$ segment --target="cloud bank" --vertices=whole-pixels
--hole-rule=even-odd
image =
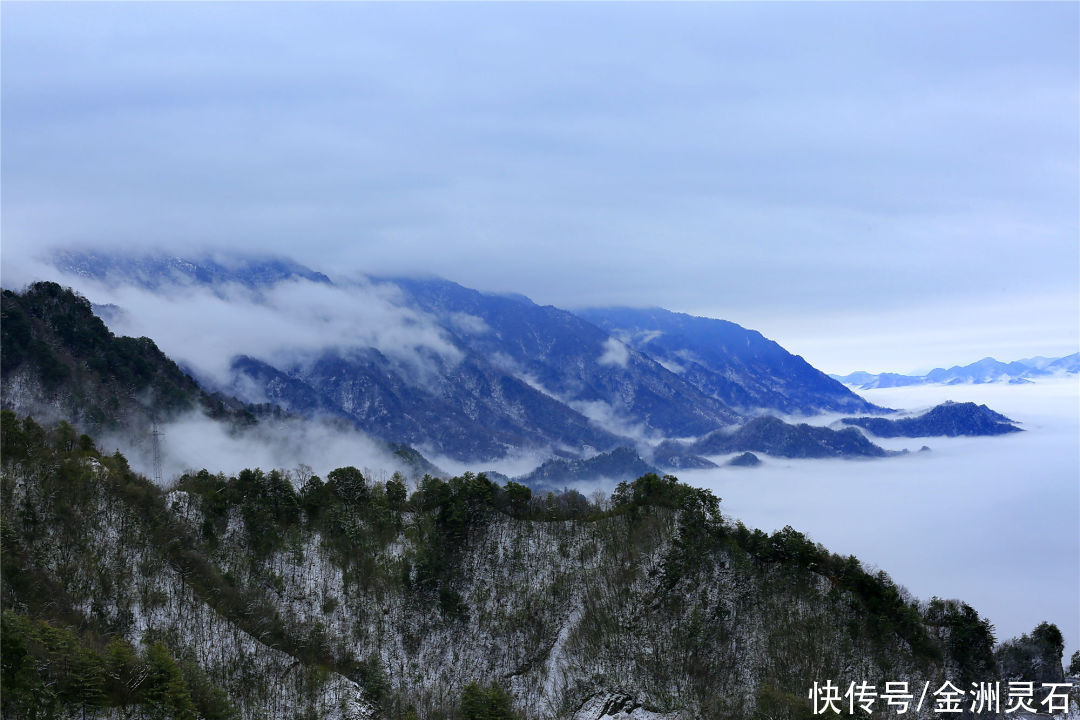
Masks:
[[[356,278],[335,286],[301,279],[283,281],[257,292],[237,284],[209,286],[173,283],[152,291],[128,284],[116,285],[60,272],[43,264],[34,269],[42,276],[73,287],[95,303],[117,306],[105,318],[111,330],[118,335],[151,337],[167,356],[219,384],[227,384],[231,359],[244,354],[280,366],[302,361],[312,354],[335,348],[373,347],[421,378],[431,374],[431,362],[452,366],[462,359],[461,352],[432,317],[403,305],[397,286]],[[474,332],[480,332],[479,318],[455,318]]]
[[[365,475],[380,477],[401,470],[408,478],[414,473],[380,443],[359,431],[301,419],[265,421],[254,428],[233,432],[221,423],[195,412],[161,426],[160,448],[163,484],[168,485],[183,473],[202,469],[234,475],[245,468],[292,470],[305,464],[324,479],[330,470],[349,465],[365,470]],[[135,470],[149,477],[154,477],[153,448],[149,437],[135,439],[129,432],[119,435],[103,435],[97,443],[104,453],[121,450]]]
[[[16,3],[5,7],[3,29],[3,251],[58,245],[278,253],[320,269],[355,268],[374,274],[435,273],[479,289],[516,291],[557,306],[650,305],[726,318],[765,332],[830,372],[952,364],[987,355],[1016,355],[1008,343],[1027,343],[1021,354],[1061,355],[1076,349],[1078,334],[1080,171],[1079,9],[1071,3],[823,4],[396,4]],[[1044,326],[1032,333],[999,313],[1020,306]],[[885,344],[863,338],[886,322],[895,333]],[[966,346],[937,342],[957,327],[967,328]]]

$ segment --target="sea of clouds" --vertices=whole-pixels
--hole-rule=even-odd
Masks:
[[[917,450],[925,443],[932,452],[877,460],[793,460],[767,457],[760,468],[683,471],[681,481],[709,489],[723,499],[721,510],[751,526],[771,531],[790,525],[836,553],[856,555],[866,565],[883,569],[919,598],[960,598],[993,622],[999,641],[1028,632],[1043,620],[1058,624],[1066,639],[1067,657],[1080,646],[1080,381],[1074,376],[1029,384],[931,385],[863,391],[862,395],[875,404],[904,409],[928,408],[945,400],[981,402],[1019,422],[1025,431],[1003,436],[970,438],[876,439],[884,448]]]

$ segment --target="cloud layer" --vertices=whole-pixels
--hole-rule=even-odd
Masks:
[[[232,433],[221,423],[195,412],[161,426],[160,451],[163,484],[169,485],[184,473],[202,469],[234,475],[245,468],[293,470],[304,464],[324,479],[329,471],[344,466],[358,467],[369,476],[382,478],[399,469],[409,478],[414,473],[381,444],[359,431],[325,425],[308,420],[265,421],[252,429]],[[103,435],[97,444],[105,452],[121,450],[135,470],[149,477],[154,477],[153,449],[148,438],[137,439],[129,433],[121,435]]]
[[[401,304],[400,292],[396,286],[359,279],[333,286],[304,280],[288,280],[256,292],[239,285],[168,285],[152,291],[130,285],[110,285],[44,268],[45,276],[73,286],[95,303],[115,305],[119,310],[108,317],[109,328],[118,335],[151,337],[167,356],[224,385],[230,377],[230,360],[239,355],[247,355],[281,366],[307,359],[312,354],[335,348],[374,347],[422,379],[429,371],[428,364],[433,361],[452,366],[461,359],[461,352],[432,318]]]
[[[442,5],[350,4],[27,4],[5,7],[3,29],[3,232],[6,255],[55,244],[278,252],[330,273],[346,268],[378,273],[432,272],[480,289],[517,291],[559,306],[633,304],[709,313],[761,329],[788,346],[810,335],[807,356],[830,371],[970,361],[1021,341],[1038,345],[1021,354],[1065,354],[1078,342],[1078,295],[1078,86],[1079,9],[1073,4],[667,5],[633,4]],[[928,346],[922,358],[896,359],[897,352],[931,342],[958,311],[970,318],[971,346]],[[1027,336],[990,308],[1023,306],[1051,332]],[[889,318],[900,340],[889,345],[857,341],[877,317]]]
[[[1075,519],[1080,502],[1080,452],[1080,389],[1075,378],[1020,385],[933,385],[863,391],[869,401],[892,407],[925,408],[947,400],[981,402],[1021,422],[1026,432],[996,437],[874,440],[889,449],[917,449],[925,442],[932,452],[879,460],[793,460],[765,457],[762,467],[679,472],[681,481],[711,489],[722,501],[723,514],[771,532],[790,524],[838,554],[854,554],[865,564],[882,568],[924,601],[933,596],[963,599],[994,623],[999,641],[1029,632],[1043,620],[1058,624],[1066,638],[1066,658],[1080,646],[1080,546]],[[588,493],[596,484],[581,486]]]

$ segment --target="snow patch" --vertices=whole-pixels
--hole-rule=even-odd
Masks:
[[[612,693],[601,693],[589,699],[573,716],[573,720],[678,720],[679,713],[657,713],[645,709],[631,697]]]

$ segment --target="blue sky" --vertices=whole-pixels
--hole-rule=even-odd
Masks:
[[[650,304],[729,319],[760,330],[827,371],[908,369],[997,357],[1074,353],[1080,340],[1079,6],[1074,3],[751,4],[7,3],[2,4],[2,236],[5,279],[29,256],[57,245],[281,253],[328,272],[435,273],[479,289],[517,291],[558,306]]]

